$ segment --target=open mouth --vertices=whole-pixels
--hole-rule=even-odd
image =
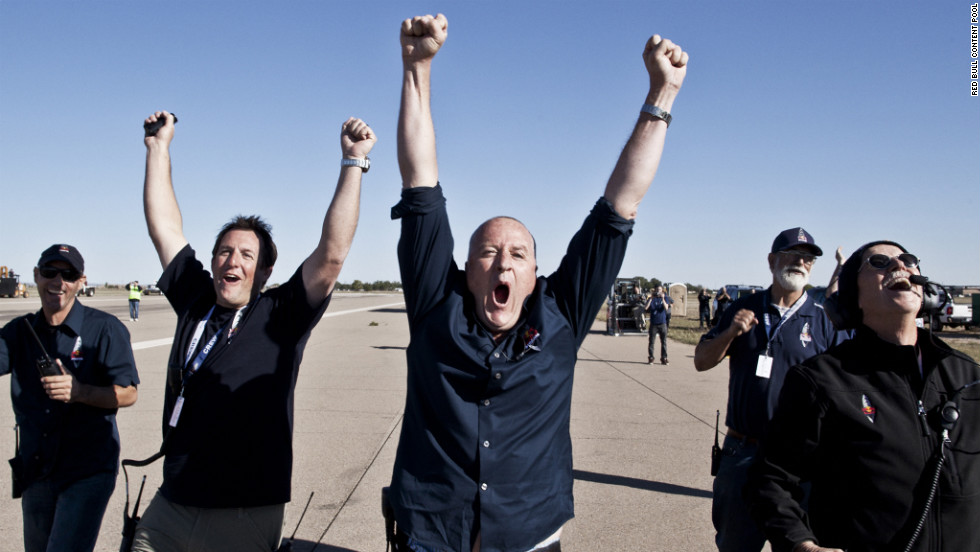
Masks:
[[[903,271],[897,271],[892,273],[883,281],[882,285],[885,289],[899,291],[908,291],[912,289],[912,285],[909,279],[910,273]]]
[[[222,278],[225,282],[229,283],[233,283],[237,282],[241,279],[235,275],[231,274],[225,274]]]
[[[501,305],[506,304],[509,298],[510,291],[509,287],[505,284],[500,284],[493,289],[493,299],[496,304]]]

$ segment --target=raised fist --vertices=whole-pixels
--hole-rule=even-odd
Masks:
[[[447,37],[448,22],[444,14],[439,14],[434,17],[430,15],[420,16],[404,20],[401,26],[400,38],[403,60],[408,61],[419,61],[428,60],[434,57],[445,41]]]

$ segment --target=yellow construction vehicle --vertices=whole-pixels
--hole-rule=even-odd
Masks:
[[[20,277],[5,266],[0,266],[0,297],[20,297],[27,298],[29,294],[27,289],[26,284],[20,283]]]

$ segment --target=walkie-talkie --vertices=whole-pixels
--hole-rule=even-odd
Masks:
[[[151,123],[144,123],[145,137],[155,136],[160,129],[166,124],[166,116],[161,116],[155,122]],[[178,120],[176,114],[170,113],[173,117],[173,121],[175,125]]]
[[[36,360],[36,364],[41,376],[41,377],[62,375],[63,374],[51,356],[47,352],[35,331],[33,327],[25,317],[23,320],[41,351],[43,356]]]
[[[722,450],[719,445],[718,434],[718,427],[720,415],[720,411],[716,409],[716,418],[715,437],[714,444],[711,451],[711,475],[716,476],[719,470],[722,456]]]

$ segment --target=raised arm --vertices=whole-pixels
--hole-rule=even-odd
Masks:
[[[844,264],[846,257],[844,256],[842,246],[839,246],[836,251],[835,257],[837,263],[828,283],[827,289],[825,291],[825,297],[828,298],[836,292],[838,291],[839,280],[839,276]]]
[[[169,146],[174,136],[174,117],[165,111],[158,111],[146,119],[145,123],[151,123],[166,117],[166,124],[153,136],[145,136],[144,141],[147,151],[143,199],[145,216],[149,233],[164,270],[180,250],[188,243],[182,231],[182,218],[172,184]]]
[[[362,175],[368,170],[354,165],[342,166],[338,182],[332,201],[324,218],[320,240],[315,250],[303,263],[302,276],[310,306],[317,306],[332,292],[351,246],[359,216],[359,204]],[[365,160],[376,142],[377,138],[369,126],[359,119],[352,117],[342,124],[341,135],[342,155],[344,159]]]
[[[399,166],[404,188],[423,187],[434,187],[438,182],[438,170],[434,126],[431,113],[430,98],[431,94],[430,79],[432,60],[447,38],[448,20],[441,14],[434,16],[428,15],[407,19],[401,24],[400,36],[403,64],[403,83],[399,116],[397,145]]]
[[[632,134],[622,152],[606,186],[604,197],[611,202],[618,214],[628,219],[635,219],[639,205],[655,176],[663,149],[668,125],[665,121],[646,112],[641,112]],[[643,52],[643,59],[649,75],[650,87],[644,103],[669,113],[686,74],[688,54],[669,40],[654,35],[647,42]]]

